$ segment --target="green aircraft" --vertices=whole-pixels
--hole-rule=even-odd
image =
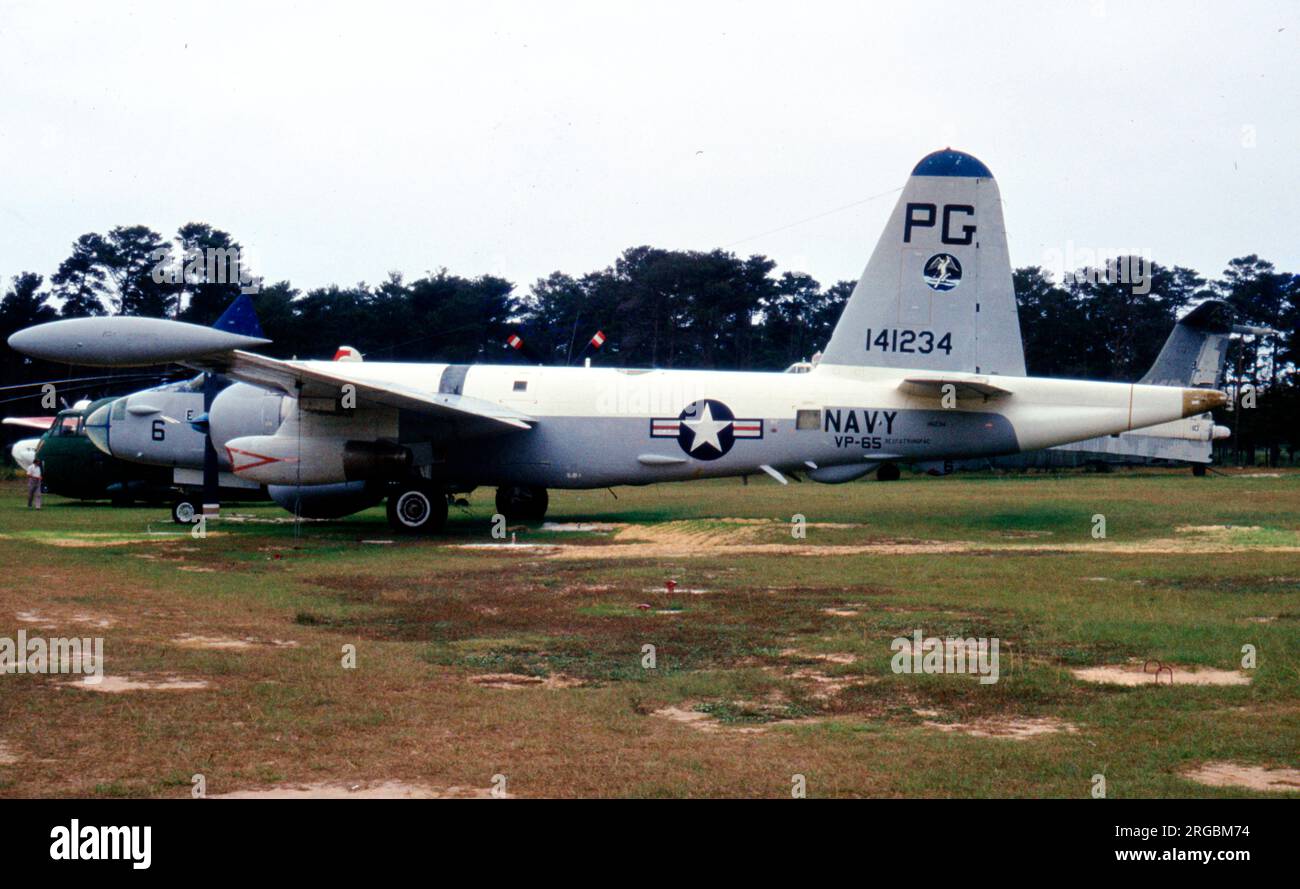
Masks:
[[[74,499],[89,500],[110,499],[114,505],[128,505],[136,500],[156,504],[169,502],[175,494],[171,468],[130,463],[105,454],[90,441],[84,430],[84,419],[96,409],[116,399],[105,398],[60,411],[47,431],[41,437],[35,456],[42,461],[44,488],[47,492]]]

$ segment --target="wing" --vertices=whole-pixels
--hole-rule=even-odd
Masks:
[[[489,401],[459,395],[427,392],[393,383],[359,379],[347,373],[348,362],[337,362],[337,368],[327,371],[298,362],[279,360],[237,350],[218,355],[183,361],[187,366],[200,370],[221,373],[235,379],[278,391],[303,400],[325,399],[335,404],[347,385],[354,387],[357,406],[371,405],[412,411],[456,423],[459,432],[469,434],[493,434],[531,429],[536,420],[529,416]]]
[[[899,386],[900,390],[908,394],[923,397],[939,398],[948,393],[945,387],[952,386],[955,397],[960,398],[982,397],[987,400],[1006,396],[1012,394],[1007,390],[992,384],[984,377],[955,376],[951,377],[915,377],[905,378]]]
[[[306,400],[317,398],[330,401],[330,410],[350,384],[358,409],[367,405],[404,410],[452,423],[461,435],[497,434],[531,429],[536,419],[498,404],[454,394],[434,393],[381,380],[367,380],[341,363],[328,371],[302,362],[276,360],[242,350],[269,342],[262,335],[247,295],[241,295],[212,329],[168,319],[117,316],[65,319],[31,327],[11,334],[8,342],[17,352],[54,360],[101,366],[132,366],[175,362],[199,370],[218,373]]]

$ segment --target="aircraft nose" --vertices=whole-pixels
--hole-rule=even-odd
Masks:
[[[112,452],[110,448],[110,409],[116,401],[105,404],[94,411],[84,421],[83,428],[87,436],[94,445],[105,454],[112,456]]]

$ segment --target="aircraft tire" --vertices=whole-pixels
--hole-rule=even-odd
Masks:
[[[425,482],[407,482],[394,487],[387,498],[387,515],[390,526],[397,531],[411,533],[432,533],[442,530],[446,522],[448,511],[446,496],[442,491]]]
[[[901,472],[897,465],[889,462],[880,464],[876,472],[876,480],[882,482],[897,481],[901,476]]]
[[[196,504],[193,500],[186,498],[182,498],[177,500],[172,504],[171,509],[172,520],[176,523],[185,525],[192,524],[195,518],[200,512]]]
[[[1207,473],[1207,467],[1203,464],[1194,464],[1192,467],[1192,474],[1196,477],[1204,477]]]
[[[504,516],[509,521],[539,522],[543,520],[548,509],[549,499],[547,489],[542,487],[522,486],[501,486],[496,492],[496,508],[498,513]]]

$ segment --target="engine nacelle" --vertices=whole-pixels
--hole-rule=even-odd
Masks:
[[[209,429],[214,448],[224,457],[226,444],[235,438],[247,436],[271,436],[279,429],[290,400],[280,393],[245,383],[234,383],[216,395],[208,414]]]
[[[409,449],[390,442],[349,440],[305,436],[269,435],[236,437],[225,444],[233,472],[241,478],[267,485],[326,485],[351,481],[393,479],[409,475],[413,455]]]

